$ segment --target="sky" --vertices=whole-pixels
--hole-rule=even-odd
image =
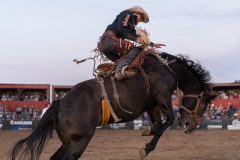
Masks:
[[[200,62],[203,67],[209,71],[212,77],[212,82],[217,83],[229,83],[240,79],[240,0],[145,0],[123,0],[119,1],[111,0],[105,0],[101,1],[97,0],[11,0],[5,1],[1,0],[0,6],[0,83],[24,83],[63,85],[74,85],[78,83],[95,77],[92,76],[93,65],[92,61],[87,61],[81,64],[73,63],[73,59],[82,59],[91,57],[95,54],[91,51],[95,48],[100,36],[104,31],[108,24],[110,24],[120,12],[136,5],[143,7],[148,13],[150,17],[149,23],[145,24],[141,23],[139,26],[146,29],[150,34],[151,41],[167,44],[167,46],[159,50],[175,55],[180,54],[188,55],[191,59]]]

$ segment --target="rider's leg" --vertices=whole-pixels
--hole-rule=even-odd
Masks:
[[[133,71],[129,71],[125,70],[128,65],[133,61],[135,57],[139,54],[140,50],[139,48],[135,47],[133,47],[126,56],[125,56],[120,59],[119,60],[117,64],[116,69],[115,78],[118,80],[120,80],[124,78],[128,78],[133,76],[137,73]]]

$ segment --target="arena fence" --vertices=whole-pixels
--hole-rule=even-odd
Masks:
[[[211,129],[218,130],[240,130],[240,119],[220,119],[208,120],[206,119],[202,121],[198,128],[200,130],[213,130]],[[136,119],[136,120],[125,123],[117,123],[106,125],[101,127],[97,127],[97,129],[101,129],[118,130],[118,129],[123,130],[130,130],[135,129],[133,130],[142,129],[145,127],[150,125],[148,120],[138,119]],[[30,121],[18,121],[10,120],[0,121],[0,129],[3,130],[30,130],[35,128],[39,121],[38,120]],[[175,121],[171,128],[169,129],[179,129],[177,120],[175,120]]]

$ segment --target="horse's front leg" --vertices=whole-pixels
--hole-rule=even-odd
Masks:
[[[142,135],[143,136],[149,136],[156,135],[155,133],[157,132],[158,128],[162,128],[162,113],[159,107],[153,107],[155,108],[148,109],[147,112],[149,119],[148,118],[150,125],[146,127],[145,127],[143,132]]]
[[[145,159],[145,158],[150,152],[154,150],[160,138],[166,129],[170,127],[173,124],[174,120],[174,115],[172,111],[171,102],[167,103],[163,103],[158,107],[156,107],[148,111],[149,116],[153,124],[153,126],[154,127],[150,128],[149,135],[154,135],[154,136],[150,142],[146,144],[145,148],[140,151],[140,159]],[[164,123],[162,123],[161,114],[161,112],[166,115],[166,122]],[[166,105],[163,105],[164,104]]]

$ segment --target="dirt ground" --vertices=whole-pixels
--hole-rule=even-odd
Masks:
[[[240,131],[214,130],[203,131],[198,130],[189,135],[184,134],[182,130],[168,130],[162,137],[156,148],[147,158],[147,160],[240,160]],[[138,160],[139,156],[138,153],[141,148],[149,141],[151,137],[140,137],[142,130],[97,130],[95,135],[89,144],[81,159],[84,160]],[[7,158],[8,152],[15,142],[20,139],[25,137],[30,134],[30,131],[0,131],[0,160],[6,160]],[[48,143],[41,156],[40,160],[47,160],[57,149],[60,145],[60,142],[55,133],[54,136]]]

